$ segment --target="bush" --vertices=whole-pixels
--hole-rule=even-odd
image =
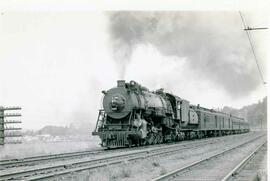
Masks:
[[[154,163],[153,161],[152,165],[155,167],[159,167],[160,165],[160,163],[155,161]]]
[[[160,171],[160,175],[164,175],[168,172],[167,171],[163,166]]]
[[[121,175],[123,178],[127,178],[130,177],[131,173],[131,170],[128,168],[122,168],[121,171]]]

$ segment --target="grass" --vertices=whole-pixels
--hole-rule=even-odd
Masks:
[[[117,180],[121,179],[128,178],[131,176],[132,172],[130,168],[130,165],[129,164],[126,164],[122,165],[116,169],[112,166],[108,167],[109,177],[110,179],[108,180]]]
[[[267,175],[265,171],[263,170],[259,170],[256,175],[254,179],[252,180],[255,181],[266,181],[267,179]]]
[[[92,172],[89,178],[89,180],[115,181],[138,180],[146,180],[151,179],[148,176],[149,172],[153,173],[153,171],[157,175],[162,175],[167,173],[167,170],[160,163],[160,158],[153,158],[151,159],[146,159],[141,162],[138,164],[135,162],[125,162],[120,165],[109,165],[105,168],[101,168],[96,170],[96,173]],[[138,179],[138,174],[139,176],[140,179]]]
[[[155,161],[151,164],[155,167],[159,167],[160,165],[160,163],[156,161]]]
[[[127,178],[131,176],[131,170],[129,168],[125,168],[125,167],[121,169],[121,177],[123,178]]]
[[[109,181],[119,181],[134,180],[138,180],[138,174],[140,178],[139,180],[146,180],[149,171],[150,172],[156,172],[157,176],[160,172],[163,173],[167,173],[166,169],[162,167],[161,168],[160,162],[158,158],[157,158],[153,160],[147,159],[143,161],[138,164],[135,162],[125,162],[120,165],[109,165],[104,168],[101,168],[87,172],[84,173],[88,176],[88,180]],[[79,177],[77,178],[86,178],[83,176]]]
[[[70,141],[54,142],[32,141],[25,141],[20,144],[7,144],[3,146],[0,146],[0,159],[4,159],[21,158],[25,157],[41,155],[50,154],[55,154],[69,152],[80,151],[87,150],[95,148],[99,148],[98,141],[94,140],[86,140],[84,141]]]
[[[160,174],[161,175],[165,175],[167,172],[168,171],[164,168],[166,167],[161,167]]]

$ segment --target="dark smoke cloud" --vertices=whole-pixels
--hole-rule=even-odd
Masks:
[[[187,61],[186,66],[197,76],[209,80],[217,85],[222,87],[233,97],[247,95],[257,88],[259,83],[259,79],[258,75],[246,36],[242,30],[241,24],[238,13],[234,12],[156,12],[110,12],[110,32],[113,45],[114,54],[114,58],[120,67],[121,78],[125,78],[125,70],[130,60],[134,48],[140,44],[151,44],[157,48],[163,55],[168,56],[186,57]]]

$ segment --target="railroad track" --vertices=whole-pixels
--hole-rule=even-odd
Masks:
[[[14,169],[13,171],[9,171],[5,170],[0,173],[0,178],[6,180],[18,179],[25,180],[38,180],[52,178],[58,176],[80,171],[92,169],[107,166],[109,165],[122,163],[128,161],[138,160],[156,156],[159,156],[171,154],[178,152],[181,150],[191,149],[197,147],[208,144],[221,141],[221,139],[209,139],[207,140],[202,140],[199,142],[190,142],[186,144],[176,145],[171,145],[166,147],[158,148],[154,148],[143,150],[137,151],[137,150],[126,153],[104,157],[92,159],[82,159],[59,163],[49,164],[38,166],[30,167],[22,169]],[[251,139],[254,140],[259,138],[263,136],[259,136]]]
[[[73,152],[57,154],[53,154],[36,156],[23,158],[13,159],[8,159],[0,160],[0,170],[1,170],[14,167],[28,166],[32,166],[36,164],[41,164],[46,162],[55,161],[53,162],[60,160],[62,161],[68,159],[73,159],[85,157],[95,155],[96,157],[96,155],[104,153],[105,154],[109,154],[113,152],[119,152],[123,151],[127,149],[131,150],[134,149],[140,149],[137,147],[133,147],[131,148],[123,148],[119,149],[119,148],[111,150],[105,149],[101,149],[103,148],[93,150],[83,151]],[[150,146],[142,146],[139,148],[147,148]],[[155,147],[160,146],[162,145],[152,145],[152,147]]]
[[[267,165],[266,160],[267,162],[266,154],[267,156],[267,146],[266,141],[264,144],[260,145],[251,153],[244,159],[229,173],[221,180],[223,181],[227,181],[234,180],[232,181],[243,180],[256,180],[256,178],[258,175],[259,168],[260,169],[266,170]]]
[[[156,147],[161,147],[170,145],[183,144],[184,144],[191,141],[183,141],[181,142],[168,144],[164,144],[148,146],[137,147],[129,148],[125,148],[112,150],[108,150],[100,149],[84,151],[74,152],[65,153],[57,154],[45,155],[29,157],[18,159],[12,159],[0,160],[0,170],[6,169],[8,168],[26,166],[30,166],[47,163],[49,162],[62,161],[69,159],[74,159],[87,157],[91,156],[95,156],[101,154],[109,154],[115,152],[120,152],[128,150],[136,150],[145,149],[151,147],[155,148]],[[215,140],[213,139],[221,140],[227,138],[225,137],[220,137],[216,138],[207,138],[203,140],[207,140],[210,139]],[[230,137],[239,136],[250,135],[248,134],[244,134],[240,135],[230,135]]]
[[[238,145],[219,152],[201,159],[182,167],[163,175],[156,178],[151,181],[155,181],[176,180],[198,180],[196,179],[203,180],[220,180],[225,181],[230,180],[231,176],[233,176],[239,169],[241,167],[264,145],[266,144],[266,141],[263,137],[264,141],[260,140],[260,143],[253,152],[249,154],[249,156],[245,158],[242,162],[235,167],[228,173],[224,176],[224,174],[221,170],[225,169],[226,166],[224,166],[225,162],[228,162],[228,157],[223,156],[230,154],[229,153],[253,143],[259,139],[262,137],[257,137],[257,138],[247,141]],[[216,168],[211,171],[211,169],[206,167],[209,167],[207,166],[213,167],[213,163],[218,164],[220,168]],[[212,176],[211,173],[215,173],[216,172],[220,172],[217,174],[223,174],[223,176]],[[210,173],[208,177],[204,175],[207,171],[208,172],[206,175]],[[222,167],[220,167],[220,164],[222,164]],[[224,157],[223,160],[222,161],[222,157]]]
[[[65,153],[57,154],[44,155],[29,157],[18,159],[10,159],[0,160],[0,169],[23,166],[29,166],[35,163],[39,163],[45,161],[55,160],[60,159],[74,158],[78,157],[85,156],[102,153],[105,150],[101,149],[95,149],[97,150],[82,151]]]

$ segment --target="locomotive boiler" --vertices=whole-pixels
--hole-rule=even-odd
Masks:
[[[96,127],[92,134],[100,136],[101,142],[101,146],[109,148],[137,145],[156,144],[187,139],[200,138],[208,136],[216,136],[221,135],[247,132],[249,130],[248,125],[244,120],[244,119],[220,112],[197,106],[190,105],[188,101],[169,93],[164,92],[163,88],[155,91],[150,91],[133,80],[127,83],[123,80],[119,80],[116,87],[112,88],[107,91],[101,91],[104,95],[103,102],[103,108],[99,112]]]

